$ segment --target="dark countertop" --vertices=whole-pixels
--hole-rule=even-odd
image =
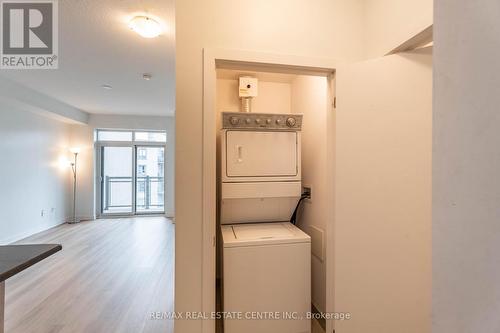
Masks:
[[[0,283],[30,267],[35,264],[61,250],[62,246],[58,244],[34,244],[32,245],[14,245],[0,246]]]

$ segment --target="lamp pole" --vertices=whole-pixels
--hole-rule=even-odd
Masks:
[[[74,223],[78,223],[77,219],[76,218],[76,196],[77,176],[77,160],[78,152],[74,152],[74,160],[71,164],[72,169],[73,173],[73,219],[69,223],[73,224]]]

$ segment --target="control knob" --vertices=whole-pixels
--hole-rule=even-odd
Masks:
[[[235,117],[231,117],[230,120],[231,125],[237,125],[239,122],[239,118]]]
[[[296,124],[296,119],[292,117],[289,117],[288,119],[287,117],[286,124],[289,127],[294,127]]]
[[[268,118],[266,121],[267,124],[270,124],[271,123],[271,119]]]
[[[258,124],[262,123],[261,122],[261,120],[257,118],[256,120],[255,118],[255,123]]]
[[[276,123],[277,125],[281,125],[282,121],[281,119],[276,119]]]
[[[247,124],[250,124],[251,123],[251,119],[249,118],[248,118],[245,120]]]

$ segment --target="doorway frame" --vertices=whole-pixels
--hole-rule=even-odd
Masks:
[[[326,182],[330,183],[328,197],[332,203],[331,208],[328,212],[327,231],[327,239],[333,239],[334,229],[334,210],[333,205],[335,192],[334,183],[335,161],[335,109],[334,105],[335,91],[335,71],[337,64],[334,60],[327,58],[306,57],[290,55],[274,54],[240,50],[203,48],[203,90],[202,161],[203,165],[202,180],[202,230],[201,305],[201,312],[206,313],[212,313],[216,311],[216,211],[217,204],[216,143],[216,72],[218,68],[235,69],[245,69],[257,71],[268,71],[294,74],[323,76],[328,78],[328,104],[333,107],[327,116],[328,126],[327,150],[328,148],[327,166],[329,177]],[[333,259],[330,255],[333,251],[333,244],[325,243],[326,261],[326,281],[333,281]],[[326,283],[326,312],[334,312],[333,291],[332,283]],[[202,320],[201,332],[215,333],[215,320]],[[333,328],[333,321],[327,321],[327,332],[331,332]],[[180,280],[175,288],[188,288]]]
[[[129,217],[134,216],[152,216],[157,215],[164,216],[166,213],[166,159],[164,156],[164,168],[163,172],[164,184],[164,207],[163,211],[155,212],[143,212],[137,215],[136,204],[136,195],[137,159],[137,147],[163,147],[165,157],[167,153],[167,144],[162,142],[136,141],[100,141],[95,143],[96,171],[95,178],[95,205],[96,215],[97,219],[106,218]],[[105,147],[130,147],[132,150],[132,209],[130,213],[112,213],[104,214],[102,211],[102,175],[103,169],[102,149]],[[149,132],[156,132],[153,130],[146,130]],[[134,132],[139,130],[130,130]]]

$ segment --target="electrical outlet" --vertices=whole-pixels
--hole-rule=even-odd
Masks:
[[[305,195],[307,199],[311,200],[312,198],[312,190],[311,186],[304,186],[302,191],[303,195]]]

